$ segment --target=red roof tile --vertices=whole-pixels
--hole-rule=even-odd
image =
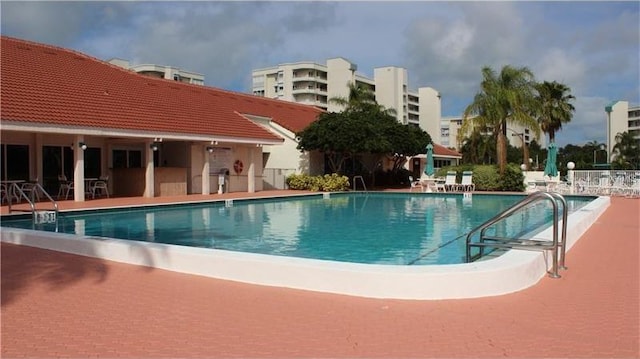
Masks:
[[[245,114],[271,118],[275,122],[294,132],[299,131],[315,120],[322,110],[310,106],[284,102],[203,86],[187,84],[144,76],[72,50],[1,36],[1,73],[0,106],[2,120],[39,124],[138,131],[165,132],[202,136],[215,136],[273,141],[281,141],[280,137],[240,115]]]
[[[454,150],[452,150],[441,145],[437,144],[433,144],[434,150],[434,155],[443,156],[462,157],[462,154]]]

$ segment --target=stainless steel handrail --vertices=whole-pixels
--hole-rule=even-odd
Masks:
[[[356,191],[356,179],[360,179],[360,181],[366,193],[367,189],[364,181],[363,176],[359,175],[353,177],[353,190]]]
[[[11,190],[18,194],[27,201],[31,208],[33,219],[34,225],[36,221],[36,216],[37,210],[35,204],[16,182],[9,185]],[[56,225],[56,232],[57,230],[57,223],[59,211],[59,208],[57,203],[39,183],[35,183],[32,190],[38,190],[48,198],[53,205],[55,213]],[[11,199],[8,204],[9,214],[13,211],[11,204]],[[15,211],[25,211],[19,209]]]
[[[484,247],[525,249],[544,250],[552,250],[553,266],[550,276],[554,278],[560,277],[558,273],[558,268],[566,269],[565,263],[566,243],[566,233],[568,213],[566,201],[563,196],[557,193],[549,192],[535,192],[509,208],[474,229],[467,234],[466,243],[466,262],[472,262],[471,247],[479,247],[480,252],[477,258],[484,256]],[[509,238],[487,237],[486,230],[491,226],[533,203],[543,199],[549,199],[553,207],[553,242],[536,240],[516,238]],[[558,208],[557,199],[563,204],[563,225],[561,239],[558,238]],[[474,234],[480,231],[480,235],[479,242],[473,243],[471,240]]]

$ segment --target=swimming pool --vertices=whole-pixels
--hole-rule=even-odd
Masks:
[[[8,227],[6,217],[2,224],[2,241],[10,242],[187,273],[259,284],[371,297],[414,299],[460,298],[502,294],[522,289],[534,284],[544,275],[549,264],[541,253],[528,251],[510,251],[496,259],[466,264],[431,265],[420,261],[412,262],[417,254],[392,253],[390,263],[375,259],[374,264],[366,264],[283,256],[294,252],[295,248],[313,247],[304,236],[296,241],[278,240],[286,244],[274,255],[224,250],[115,239],[111,235],[119,232],[146,236],[167,230],[175,234],[180,229],[175,226],[164,228],[155,223],[167,225],[169,218],[180,216],[183,222],[194,224],[207,223],[218,231],[223,229],[219,222],[224,217],[245,218],[227,225],[232,232],[220,232],[210,240],[210,247],[215,248],[230,239],[228,233],[239,233],[246,230],[237,224],[251,218],[261,230],[261,238],[256,237],[249,244],[255,248],[271,247],[274,240],[268,237],[269,232],[283,233],[282,228],[289,228],[290,234],[298,234],[306,227],[315,226],[328,233],[333,240],[337,236],[330,224],[335,217],[346,217],[369,238],[380,233],[379,227],[410,228],[416,221],[419,235],[409,241],[419,257],[450,239],[441,239],[439,244],[424,242],[422,238],[435,238],[437,233],[427,231],[439,217],[450,221],[457,206],[463,211],[455,215],[464,220],[456,224],[459,232],[474,225],[461,213],[474,207],[481,208],[487,218],[502,210],[492,201],[483,204],[482,197],[509,197],[513,203],[523,196],[498,196],[475,194],[468,199],[459,194],[331,194],[328,199],[321,195],[281,200],[250,200],[236,201],[229,207],[223,202],[197,205],[197,211],[186,215],[178,215],[173,211],[181,206],[169,206],[152,215],[139,209],[128,211],[126,217],[138,217],[139,225],[99,226],[109,228],[110,233],[102,232],[100,237],[90,234],[94,220],[76,218],[60,227],[72,227],[77,235],[44,232]],[[601,197],[585,205],[576,204],[569,217],[568,249],[609,205],[608,197]],[[539,238],[551,238],[551,229],[514,229]],[[110,211],[100,211],[89,215],[108,224]],[[316,202],[309,209],[299,201]],[[371,216],[378,218],[374,222],[362,221]],[[375,240],[376,248],[385,248]],[[382,195],[385,201],[374,200]],[[264,205],[274,209],[266,212]],[[360,217],[346,216],[348,212]],[[396,236],[403,239],[405,233]],[[70,213],[61,216],[76,216]]]
[[[293,257],[371,264],[410,265],[465,263],[465,236],[471,230],[523,198],[519,195],[494,196],[481,194],[468,198],[453,194],[431,195],[419,195],[402,193],[346,193],[326,196],[311,196],[300,198],[223,202],[183,206],[159,207],[61,214],[57,225],[37,225],[35,229],[99,238],[111,238]],[[539,205],[528,208],[495,227],[504,236],[527,237],[551,225],[550,202],[539,202]],[[34,225],[29,217],[24,219],[3,221],[2,226],[30,229]],[[567,200],[570,212],[582,207],[594,198],[577,197]]]

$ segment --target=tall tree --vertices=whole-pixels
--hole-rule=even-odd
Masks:
[[[482,67],[482,73],[483,79],[480,85],[480,90],[475,96],[473,101],[464,111],[461,132],[463,136],[477,126],[490,128],[496,140],[496,155],[501,175],[505,171],[507,159],[506,152],[506,136],[508,124],[517,124],[529,128],[539,137],[540,129],[538,124],[533,116],[537,111],[537,103],[535,99],[535,83],[533,74],[527,67],[516,68],[506,64],[498,75],[491,67]]]
[[[378,160],[385,155],[397,153],[401,153],[405,156],[412,156],[423,151],[430,138],[427,133],[414,126],[399,124],[394,117],[379,111],[376,107],[349,109],[340,113],[322,113],[318,119],[296,135],[300,138],[297,148],[304,151],[318,151],[324,153],[327,157],[331,172],[343,174],[345,160],[367,157],[366,163],[361,163],[372,173]],[[367,154],[372,156],[362,156]]]
[[[349,94],[347,98],[341,97],[333,97],[329,99],[329,101],[342,106],[347,110],[366,110],[372,108],[389,115],[395,115],[396,113],[394,109],[387,109],[377,103],[374,91],[369,87],[365,85],[352,82],[348,82]]]
[[[495,151],[495,138],[485,135],[481,129],[475,128],[468,137],[464,138],[460,151],[462,155],[462,163],[485,164],[495,163],[495,159],[493,158],[492,151]]]
[[[571,102],[576,98],[570,94],[571,89],[565,85],[555,81],[551,82],[545,81],[536,85],[536,89],[538,93],[537,98],[540,106],[539,111],[538,121],[543,132],[549,135],[550,142],[555,142],[555,133],[561,129],[563,124],[571,121],[575,108]]]
[[[631,169],[640,168],[640,140],[637,139],[630,133],[626,131],[616,134],[615,139],[616,143],[612,149],[612,163],[616,168],[625,169]]]

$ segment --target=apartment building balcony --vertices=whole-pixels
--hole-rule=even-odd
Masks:
[[[305,74],[300,75],[296,76],[295,73],[292,80],[293,83],[300,82],[308,82],[308,81],[320,83],[325,84],[327,84],[327,77],[323,78],[316,76],[312,76]]]
[[[312,86],[294,86],[292,90],[292,94],[295,95],[309,94],[316,95],[327,95],[327,89],[325,88],[319,88]]]

